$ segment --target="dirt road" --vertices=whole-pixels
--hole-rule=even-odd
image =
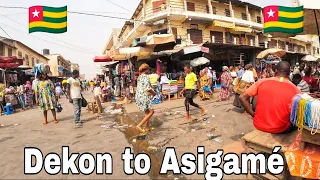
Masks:
[[[85,122],[84,127],[76,129],[74,124],[72,104],[68,103],[64,98],[61,100],[64,111],[58,114],[59,123],[54,125],[51,121],[48,125],[42,125],[42,113],[37,109],[29,110],[25,112],[21,112],[8,116],[0,116],[0,160],[0,179],[19,179],[23,178],[34,179],[100,179],[104,178],[109,179],[133,179],[168,178],[172,179],[174,175],[159,176],[158,171],[162,158],[165,147],[175,147],[178,158],[185,152],[197,153],[197,146],[205,146],[205,153],[214,152],[218,149],[224,149],[225,152],[234,152],[239,153],[244,150],[240,140],[243,135],[253,130],[252,120],[241,114],[241,112],[232,106],[232,101],[224,102],[216,102],[212,101],[200,102],[198,98],[194,99],[208,110],[207,120],[203,122],[201,117],[198,122],[190,123],[183,123],[184,113],[183,99],[175,100],[163,103],[155,106],[155,114],[151,121],[151,125],[156,129],[147,135],[145,139],[137,140],[138,133],[133,127],[140,120],[143,115],[134,104],[125,105],[126,112],[123,116],[119,117],[115,115],[104,115],[102,119],[98,120],[94,116],[83,109],[82,118]],[[77,152],[81,153],[88,152],[93,154],[109,152],[113,157],[113,175],[97,175],[94,173],[90,175],[63,175],[60,173],[54,176],[47,175],[44,170],[36,175],[24,175],[24,147],[36,147],[40,149],[44,155],[50,152],[55,152],[61,155],[61,146],[69,146],[71,152]],[[121,157],[125,147],[130,147],[137,153],[142,151],[146,152],[150,146],[157,148],[152,154],[152,169],[148,175],[139,175],[136,173],[128,177],[123,171],[123,164]],[[133,126],[129,128],[102,128],[101,125],[110,125],[114,122],[120,123],[120,125]],[[194,175],[184,176],[174,176],[180,179],[203,179],[203,175]],[[225,176],[224,179],[243,179],[245,176]],[[206,133],[212,133],[218,139],[214,140],[208,140]],[[199,111],[191,109],[194,119],[198,117]],[[53,118],[49,112],[49,121]],[[90,100],[91,93],[86,95]],[[105,107],[110,104],[104,104]]]

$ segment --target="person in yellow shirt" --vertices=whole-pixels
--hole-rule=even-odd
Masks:
[[[191,68],[190,66],[186,66],[185,65],[184,70],[186,74],[185,81],[185,87],[181,92],[181,93],[185,93],[185,100],[186,116],[186,120],[189,121],[190,121],[190,105],[191,105],[201,110],[202,111],[202,115],[204,115],[206,114],[206,110],[202,107],[201,107],[197,104],[193,102],[193,99],[196,92],[195,87],[198,83],[198,88],[199,86],[198,82],[197,77],[192,71],[191,73]]]
[[[155,73],[157,72],[154,70],[152,70],[152,74],[149,75],[149,78],[154,91],[156,92],[156,96],[155,98],[157,99],[157,103],[160,103],[160,89],[158,85],[159,75]]]

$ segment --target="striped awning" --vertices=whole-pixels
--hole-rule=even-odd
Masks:
[[[236,27],[235,26],[234,23],[226,22],[215,20],[213,23],[214,26],[223,27],[224,28],[228,28],[232,29]]]
[[[234,31],[246,32],[249,33],[253,32],[253,29],[248,27],[235,26],[234,29]]]

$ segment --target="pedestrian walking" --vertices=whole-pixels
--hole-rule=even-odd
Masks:
[[[181,92],[181,94],[185,93],[185,100],[186,116],[186,120],[189,121],[190,121],[190,105],[191,105],[201,110],[202,111],[202,115],[204,115],[206,114],[206,110],[202,107],[201,108],[198,104],[194,103],[193,99],[195,95],[196,91],[195,88],[197,85],[198,79],[197,81],[197,76],[192,72],[191,71],[191,67],[189,66],[185,66],[184,69],[186,74],[185,81],[185,87]],[[199,83],[198,86],[199,88]]]
[[[54,123],[57,124],[58,122],[56,117],[56,113],[55,109],[56,105],[56,101],[57,101],[55,93],[55,88],[53,82],[48,78],[47,74],[43,73],[41,74],[36,87],[35,95],[36,99],[36,103],[40,106],[40,108],[43,112],[44,117],[44,121],[43,124],[45,125],[48,123],[47,118],[47,111],[51,110],[52,114],[54,118]]]
[[[142,64],[139,68],[139,72],[140,74],[137,81],[138,81],[137,86],[136,97],[135,95],[136,103],[137,105],[140,110],[145,112],[145,116],[137,126],[137,127],[140,131],[145,132],[145,131],[142,127],[142,125],[146,124],[146,130],[150,132],[151,129],[149,125],[149,121],[153,114],[154,114],[154,110],[152,109],[152,105],[153,97],[156,96],[156,92],[153,90],[148,73],[150,69],[149,65],[145,64]]]
[[[82,127],[82,122],[80,118],[81,114],[82,102],[81,87],[79,77],[79,72],[78,70],[74,70],[72,73],[72,77],[70,77],[67,81],[67,90],[70,104],[71,103],[73,103],[74,109],[74,115],[76,127]]]
[[[33,89],[30,81],[27,81],[26,84],[26,89],[25,87],[26,91],[26,99],[25,97],[26,106],[30,106],[32,109],[33,105],[33,97],[34,99],[33,94]]]
[[[23,83],[22,85],[19,81],[18,83],[17,90],[18,95],[18,99],[22,109],[22,111],[25,111],[26,110],[25,99],[25,87]]]

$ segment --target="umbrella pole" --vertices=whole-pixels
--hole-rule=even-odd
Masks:
[[[316,13],[316,9],[314,9],[314,13],[317,27],[317,30],[319,41],[320,44],[320,35],[318,22]]]

